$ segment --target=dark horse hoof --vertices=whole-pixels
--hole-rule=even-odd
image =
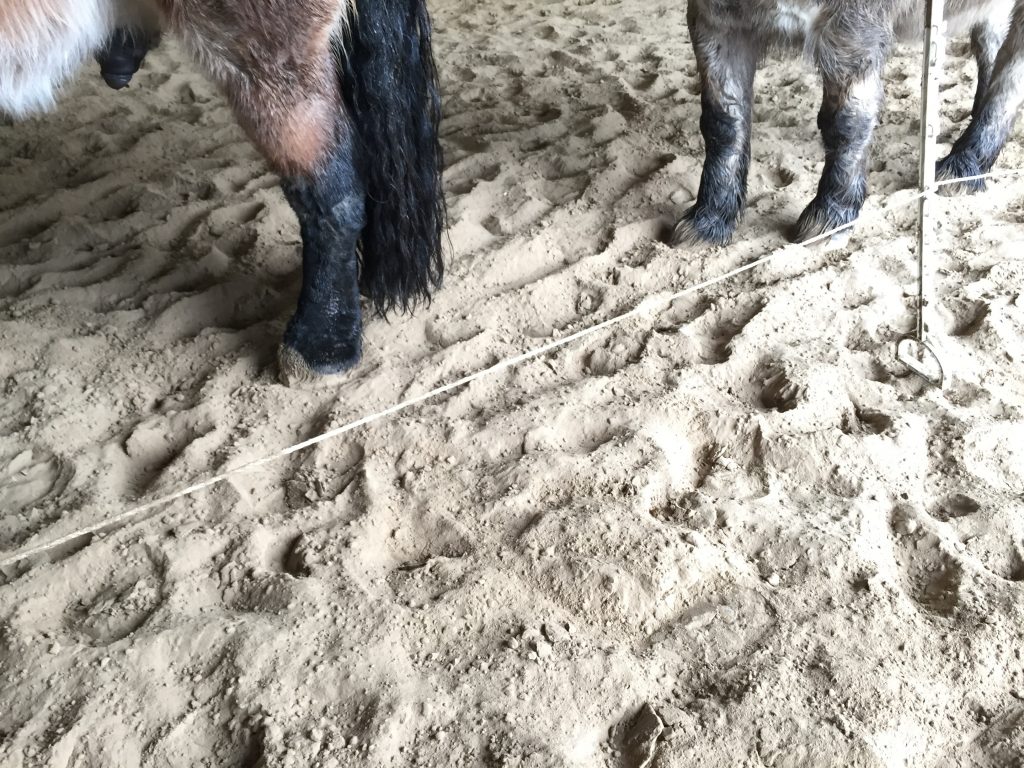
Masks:
[[[853,229],[852,225],[858,217],[860,211],[854,207],[820,203],[816,200],[811,202],[802,213],[790,234],[790,240],[797,244],[823,245],[828,248],[843,247],[848,243]],[[826,237],[824,235],[842,227],[844,228]]]
[[[359,362],[358,354],[349,362],[330,367],[314,366],[309,363],[300,352],[282,343],[278,350],[278,376],[281,383],[288,387],[301,388],[319,384],[329,383],[345,373]]]
[[[294,388],[302,388],[321,383],[327,380],[330,375],[318,372],[295,350],[283,344],[278,348],[278,378],[283,385]]]
[[[118,90],[128,86],[148,52],[156,41],[126,29],[118,29],[113,34],[102,51],[97,54],[96,58],[101,68],[101,74],[108,87]]]
[[[334,335],[338,327],[326,323],[322,332],[312,331],[293,321],[286,333],[278,352],[279,376],[282,383],[288,386],[303,386],[321,382],[351,369],[361,360],[361,337],[357,328],[355,333]]]
[[[721,246],[727,245],[731,241],[736,225],[735,220],[721,216],[709,211],[698,211],[696,206],[689,209],[675,227],[668,240],[668,244],[673,247],[707,244]]]
[[[947,196],[952,196],[986,191],[986,183],[984,179],[968,178],[981,175],[985,172],[980,163],[971,153],[959,152],[954,152],[936,163],[936,180],[940,182],[953,182],[942,184],[938,187],[938,193]],[[970,180],[964,181],[953,181],[966,178]]]

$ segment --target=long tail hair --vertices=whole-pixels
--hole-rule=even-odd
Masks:
[[[440,285],[443,275],[442,240],[446,225],[446,210],[442,185],[443,164],[438,132],[441,113],[440,89],[431,44],[431,24],[424,0],[355,0],[351,20],[335,44],[347,113],[355,134],[357,161],[366,191],[366,222],[360,242],[361,289],[382,315],[396,309],[409,312],[421,301],[429,301],[432,289]]]

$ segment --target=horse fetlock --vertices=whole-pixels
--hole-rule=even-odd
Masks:
[[[303,245],[302,285],[296,311],[287,328],[279,359],[282,380],[288,383],[301,383],[321,376],[340,373],[355,365],[360,359],[362,322],[358,286],[358,260],[356,247],[365,219],[365,194],[351,156],[351,143],[341,142],[329,162],[312,175],[283,179],[282,188],[300,223]]]

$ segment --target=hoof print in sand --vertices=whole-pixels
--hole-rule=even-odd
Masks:
[[[327,578],[329,574],[342,568],[347,551],[351,546],[351,533],[346,525],[338,524],[312,530],[291,538],[285,543],[279,560],[276,564],[278,571],[295,579],[318,578]]]
[[[882,412],[868,408],[855,408],[853,415],[855,419],[846,419],[842,426],[844,432],[848,434],[883,434],[893,427],[894,423],[892,417]]]
[[[471,539],[457,522],[439,517],[422,519],[412,528],[417,529],[415,534],[400,536],[392,540],[387,556],[391,561],[389,570],[379,572],[389,587],[396,600],[410,606],[422,606],[438,600],[447,594],[462,587],[479,567],[479,563],[473,556],[475,549]],[[430,542],[430,550],[424,549],[423,542]],[[375,565],[379,567],[384,564],[379,561]]]
[[[0,508],[7,512],[13,512],[24,509],[60,494],[67,486],[74,475],[74,466],[57,455],[37,449],[26,449],[9,460],[0,477]]]
[[[70,628],[92,645],[105,646],[128,637],[144,625],[158,608],[162,600],[162,584],[155,573],[142,576],[133,581],[108,586],[86,604],[82,604],[72,609],[68,622]]]
[[[707,325],[702,329],[707,337],[706,347],[702,355],[702,362],[709,364],[721,364],[729,361],[735,350],[735,342],[747,326],[763,309],[762,303],[755,299],[744,299],[720,305],[712,305],[708,313],[698,321],[698,325]]]
[[[990,304],[981,300],[976,302],[969,302],[955,314],[953,326],[950,330],[950,335],[958,337],[969,337],[981,330],[990,313]]]
[[[313,543],[304,535],[299,535],[288,546],[281,561],[281,571],[295,578],[306,578],[312,575],[315,567],[322,564],[322,560]]]
[[[953,615],[960,603],[960,591],[963,574],[962,567],[940,549],[940,544],[937,538],[931,535],[909,534],[899,539],[901,550],[898,555],[902,568],[906,593],[923,611],[939,616],[948,617]]]
[[[324,446],[300,467],[294,476],[285,482],[285,494],[289,509],[300,509],[311,504],[334,500],[346,492],[355,481],[358,490],[365,450],[359,443],[347,442]]]
[[[585,372],[599,376],[611,376],[629,365],[638,361],[646,348],[646,338],[632,338],[624,334],[616,334],[602,346],[590,352],[585,358]]]
[[[264,573],[248,574],[235,571],[227,575],[227,583],[223,590],[222,600],[230,609],[245,613],[282,613],[291,608],[297,596],[295,584],[301,583],[288,574],[274,574]]]
[[[977,513],[981,505],[973,498],[965,494],[955,493],[944,498],[931,512],[932,516],[944,522],[968,516]]]
[[[803,387],[791,379],[788,373],[782,369],[770,373],[764,384],[760,397],[761,404],[766,408],[780,412],[786,412],[796,408],[804,391]]]
[[[124,442],[124,452],[131,461],[129,467],[131,487],[138,496],[154,487],[167,470],[189,452],[190,447],[215,430],[215,425],[199,412],[182,412],[169,417],[158,416],[136,426]]]

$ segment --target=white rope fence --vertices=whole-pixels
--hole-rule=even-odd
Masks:
[[[734,269],[671,293],[649,296],[629,311],[512,357],[384,409],[347,423],[263,457],[226,470],[201,481],[149,501],[49,541],[26,547],[0,559],[0,569],[8,569],[23,561],[66,546],[72,546],[98,533],[122,527],[161,507],[222,483],[233,477],[259,468],[288,456],[351,432],[412,408],[422,403],[467,386],[472,383],[530,361],[611,327],[668,305],[681,298],[706,289],[758,268],[785,253],[791,253],[791,246],[785,246]],[[808,246],[827,240],[838,234],[890,211],[902,209],[944,186],[963,182],[1024,175],[1022,169],[996,172],[938,182],[930,190],[918,191],[904,201],[862,215],[859,219],[805,241],[801,245]]]

